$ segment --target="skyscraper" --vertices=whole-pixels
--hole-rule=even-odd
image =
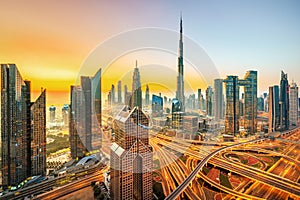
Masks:
[[[290,84],[289,97],[289,107],[290,105],[289,112],[289,120],[290,120],[289,124],[295,126],[297,125],[298,121],[298,87],[296,83],[294,82],[292,82],[291,86]]]
[[[218,121],[222,119],[224,119],[224,103],[223,86],[223,79],[215,79],[214,82],[214,116],[216,121]]]
[[[211,86],[209,86],[206,90],[206,112],[207,116],[213,116],[213,90]]]
[[[281,74],[280,89],[280,103],[279,101],[280,109],[280,126],[281,130],[288,130],[289,128],[289,85],[287,75],[282,70]]]
[[[245,75],[244,80],[240,80],[239,83],[242,86],[244,86],[244,127],[250,134],[256,133],[257,129],[257,71],[249,70],[251,71],[247,71]]]
[[[149,100],[150,100],[149,92],[149,88],[148,83],[146,86],[145,99],[146,106],[148,106],[150,102]]]
[[[268,132],[273,132],[278,130],[279,126],[280,116],[279,99],[279,88],[276,84],[275,86],[269,87],[269,96],[268,100],[269,104],[268,108],[269,112],[269,125]]]
[[[45,174],[45,167],[44,162],[46,158],[45,150],[46,146],[45,140],[46,136],[45,121],[45,91],[42,91],[41,95],[36,102],[30,102],[30,81],[23,81],[22,77],[15,64],[1,64],[1,142],[2,174],[2,184],[4,189],[16,189],[22,181],[33,174],[37,174],[41,175]],[[38,140],[42,143],[38,145],[38,152],[31,152],[32,144],[34,147],[37,140]],[[36,162],[35,158],[40,161]]]
[[[137,63],[137,60],[136,63],[136,67],[134,69],[132,85],[132,89],[131,104],[131,108],[133,108],[137,106],[142,109],[142,93],[141,86],[140,75]]]
[[[152,116],[155,117],[163,116],[163,98],[159,96],[153,94],[152,97]]]
[[[129,100],[127,100],[127,96],[128,90],[127,85],[124,85],[124,101],[125,105],[129,105],[128,102],[129,104]]]
[[[71,154],[74,159],[82,157],[89,151],[93,150],[92,141],[92,137],[100,136],[101,116],[101,69],[93,76],[95,77],[81,76],[81,86],[71,86],[71,100],[70,111],[71,109],[70,120],[69,133],[71,150]]]
[[[31,139],[32,137],[31,144],[31,149],[30,151],[32,152],[31,157],[31,176],[44,175],[46,175],[46,120],[46,90],[42,90],[41,94],[38,98],[31,106]]]
[[[236,76],[226,76],[228,77],[224,80],[226,88],[226,114],[225,127],[225,131],[226,133],[230,133],[234,135],[239,132],[239,92],[238,77]]]
[[[50,118],[50,122],[53,123],[55,122],[56,114],[56,107],[52,105],[49,107]]]
[[[69,124],[69,111],[70,113],[69,109],[69,105],[67,104],[65,104],[62,108],[62,117],[64,125],[64,126],[68,126]]]
[[[115,98],[115,88],[114,84],[112,84],[111,89],[111,105],[114,105],[115,101],[116,103]]]
[[[197,109],[201,109],[201,97],[202,93],[201,95],[201,89],[198,89],[197,92]]]
[[[121,81],[118,81],[118,103],[121,104],[122,102],[122,85]]]
[[[177,85],[176,98],[180,101],[182,105],[182,110],[180,111],[185,111],[185,104],[184,87],[184,73],[183,56],[183,35],[182,20],[182,16],[180,19],[180,32],[179,47],[178,64],[178,68]]]
[[[152,191],[152,148],[149,144],[149,138],[148,131],[149,119],[141,109],[140,107],[135,107],[130,110],[127,106],[124,106],[122,110],[116,115],[113,125],[115,132],[115,141],[111,147],[110,160],[111,172],[110,170],[111,182],[111,187],[110,192],[112,199],[124,200],[127,199],[139,199],[152,200],[153,196]]]

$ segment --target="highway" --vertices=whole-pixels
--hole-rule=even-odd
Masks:
[[[227,167],[225,166],[224,167],[224,162],[218,163],[212,163],[211,161],[215,161],[214,157],[210,162],[210,163],[215,164],[223,168],[226,168],[231,171],[235,171],[239,174],[253,179],[261,181],[271,186],[275,186],[281,190],[289,192],[298,196],[300,195],[300,191],[299,184],[298,184],[283,177],[272,174],[269,173],[258,169],[252,168],[248,166],[244,167],[245,166],[237,166],[241,168],[240,169],[236,168],[235,170],[232,169],[232,165],[227,163],[225,163],[225,165],[227,164]],[[257,142],[265,140],[266,139],[256,139],[251,141],[230,145],[232,146],[223,147],[212,152],[201,161],[194,170],[181,185],[180,185],[166,198],[168,199],[172,199],[177,198],[180,194],[188,185],[195,177],[197,174],[208,161],[209,159],[213,157],[220,152],[241,145],[245,145],[250,143]],[[257,173],[257,169],[260,174],[258,176]],[[256,172],[251,171],[254,169]],[[295,130],[293,130],[294,134]]]
[[[29,186],[7,194],[0,197],[0,200],[13,199],[23,199],[26,197],[30,197],[35,196],[44,192],[52,190],[55,187],[59,186],[63,182],[67,181],[71,178],[79,178],[87,176],[93,174],[98,171],[104,167],[101,163],[98,163],[98,164],[87,169],[83,169],[79,170],[76,172],[59,177],[44,181],[40,183]]]

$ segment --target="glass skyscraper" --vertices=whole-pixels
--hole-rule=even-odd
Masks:
[[[32,175],[42,175],[46,173],[45,163],[46,157],[45,153],[46,149],[45,108],[45,91],[43,91],[40,97],[34,103],[30,101],[31,97],[30,92],[30,82],[22,80],[22,77],[15,64],[1,64],[1,147],[2,169],[2,184],[4,189],[16,189],[23,180]],[[39,140],[39,144],[37,144],[37,140]]]

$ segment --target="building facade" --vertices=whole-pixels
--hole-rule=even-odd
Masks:
[[[110,193],[112,199],[116,199],[123,200],[127,199],[152,200],[153,196],[152,185],[152,158],[153,160],[152,152],[152,148],[149,142],[148,128],[149,124],[149,119],[139,107],[135,107],[130,110],[128,106],[124,106],[122,110],[116,115],[113,125],[115,132],[115,141],[111,147],[110,160],[111,172],[110,170],[111,184]]]
[[[136,60],[136,67],[134,69],[132,85],[132,90],[131,103],[130,101],[131,108],[133,108],[137,106],[141,108],[142,108],[142,93],[140,77],[139,69]]]
[[[213,116],[213,100],[214,102],[213,95],[213,90],[211,86],[209,86],[206,90],[206,112],[207,116]]]
[[[288,81],[287,74],[282,71],[281,73],[280,90],[280,103],[279,101],[280,109],[280,129],[283,130],[288,130],[289,128],[289,85]]]

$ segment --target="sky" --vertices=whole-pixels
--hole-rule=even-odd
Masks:
[[[34,97],[39,94],[41,86],[47,89],[47,104],[60,104],[69,103],[69,91],[70,85],[75,84],[79,75],[92,75],[97,72],[93,67],[111,69],[115,72],[124,70],[118,77],[114,77],[106,71],[107,77],[103,77],[103,87],[105,91],[119,79],[133,70],[136,58],[141,66],[160,66],[162,60],[164,70],[173,66],[173,70],[168,69],[165,73],[176,75],[177,65],[177,56],[174,52],[178,45],[178,38],[174,37],[174,46],[170,46],[171,52],[164,52],[158,56],[158,47],[154,50],[139,50],[115,56],[110,62],[106,62],[93,63],[91,70],[81,71],[94,52],[107,42],[131,31],[154,27],[154,28],[178,33],[180,13],[183,15],[184,41],[189,39],[201,47],[216,69],[219,76],[224,78],[228,75],[237,75],[242,78],[247,70],[253,69],[258,71],[258,85],[260,93],[266,91],[270,85],[279,84],[281,70],[287,71],[289,81],[300,82],[299,66],[300,62],[300,22],[300,2],[296,0],[253,0],[249,1],[231,0],[224,1],[220,0],[204,1],[200,0],[190,1],[168,0],[162,1],[140,1],[136,0],[118,1],[90,0],[86,1],[72,0],[53,0],[49,1],[27,0],[12,0],[8,1],[0,1],[0,63],[15,63],[24,79],[31,80]],[[202,81],[196,77],[191,76],[187,82],[194,89],[201,86],[203,90],[213,82],[212,80]],[[99,58],[106,58],[106,53],[118,50],[118,44],[114,44],[111,48],[97,53]],[[129,45],[139,39],[131,36],[129,40],[123,40],[122,45]],[[189,56],[192,52],[191,48],[184,43],[184,53]],[[193,61],[185,63],[187,69],[193,65]],[[171,76],[167,79],[176,81],[176,77]],[[203,64],[200,69],[210,68]],[[199,76],[205,79],[205,72]],[[100,66],[104,63],[108,66]]]

